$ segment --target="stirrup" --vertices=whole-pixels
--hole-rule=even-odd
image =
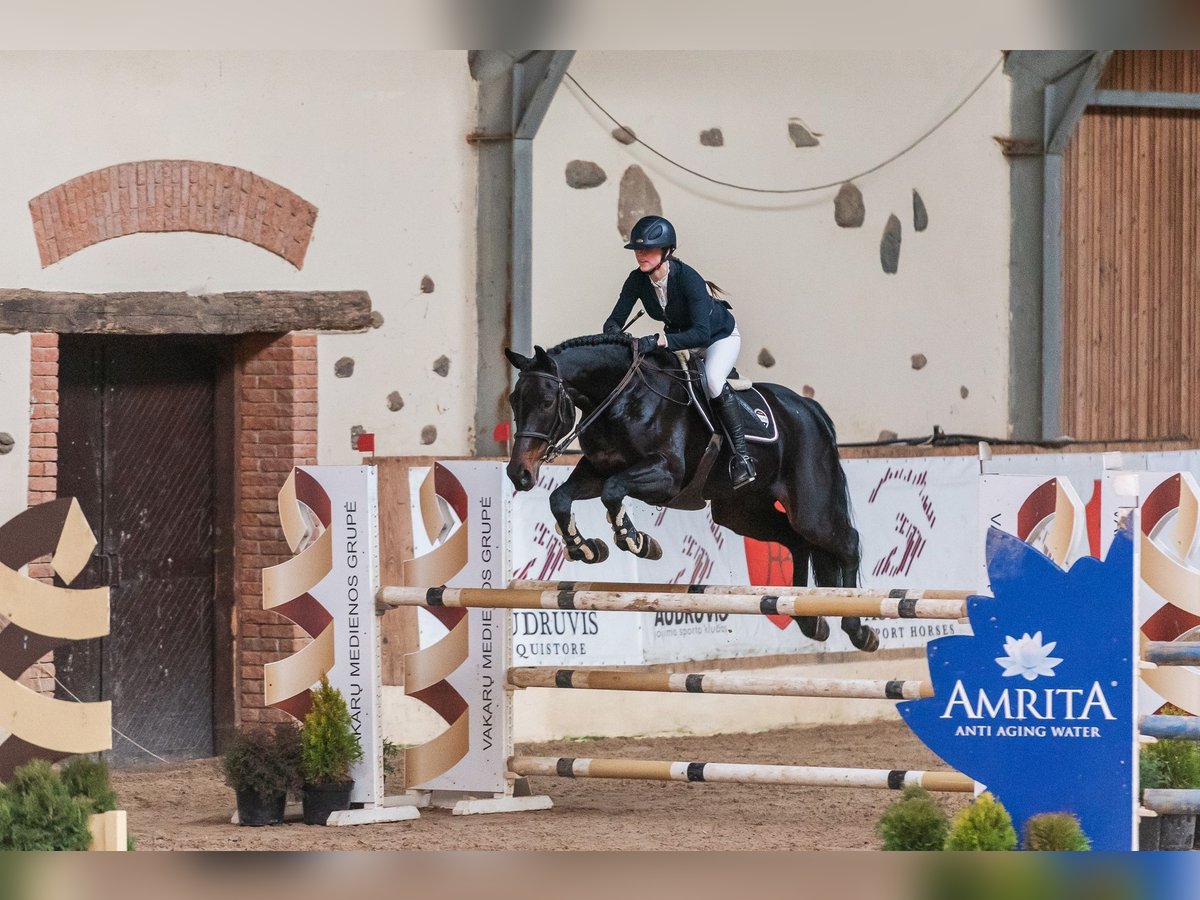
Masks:
[[[753,460],[748,456],[733,455],[729,464],[729,473],[732,484],[735,491],[750,484],[756,480],[757,474]],[[740,477],[734,471],[740,469]],[[740,468],[738,462],[742,464]]]

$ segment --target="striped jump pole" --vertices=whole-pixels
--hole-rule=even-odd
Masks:
[[[917,785],[929,791],[944,792],[974,792],[974,781],[966,775],[951,771],[928,771],[844,768],[638,760],[514,756],[508,762],[509,771],[516,775],[573,778],[604,778],[688,782],[766,784],[818,787],[868,788],[900,790],[910,785]]]
[[[578,591],[463,588],[428,588],[387,586],[380,589],[376,598],[378,611],[402,607],[494,608],[691,613],[696,614],[748,614],[802,616],[869,617],[893,619],[959,619],[965,616],[965,599],[920,599],[888,596],[886,592],[865,592],[854,589],[808,589],[826,592],[818,595],[782,596],[761,593],[761,587],[750,593],[691,594],[641,590],[619,591]]]
[[[1167,715],[1150,715],[1142,717],[1140,724],[1140,730],[1141,734],[1160,739],[1174,739],[1200,741],[1200,718],[1189,716]]]
[[[651,591],[659,593],[681,593],[705,595],[746,594],[785,597],[895,599],[965,600],[973,592],[957,590],[919,590],[900,588],[884,589],[832,588],[785,586],[738,586],[667,584],[649,584],[606,582],[552,581],[516,580],[508,586],[513,589],[540,591],[579,591],[628,592]]]
[[[1200,790],[1184,789],[1146,789],[1143,793],[1142,805],[1146,808],[1161,815],[1200,815]]]
[[[1143,646],[1142,656],[1145,660],[1159,665],[1170,666],[1200,666],[1200,641],[1148,641]]]
[[[511,685],[524,688],[528,687],[681,693],[803,697],[826,697],[904,700],[933,697],[933,685],[923,681],[768,677],[728,673],[703,674],[622,672],[607,670],[583,670],[548,667],[520,667],[508,669],[508,680]]]

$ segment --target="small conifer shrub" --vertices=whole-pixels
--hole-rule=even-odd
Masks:
[[[340,691],[330,685],[327,677],[322,676],[320,687],[312,692],[312,707],[305,717],[301,734],[303,776],[306,784],[327,784],[351,782],[350,768],[364,756],[345,701]]]
[[[982,793],[972,804],[961,811],[955,818],[947,837],[944,849],[954,851],[1002,851],[1016,849],[1017,837],[1010,814],[990,793]]]
[[[1087,851],[1091,849],[1091,845],[1076,817],[1068,813],[1043,813],[1031,817],[1026,823],[1022,846],[1025,850],[1054,852],[1063,851]]]
[[[877,831],[882,838],[884,851],[926,851],[941,850],[945,843],[949,825],[948,817],[927,791],[914,784],[904,788],[903,795],[886,809],[877,824]]]

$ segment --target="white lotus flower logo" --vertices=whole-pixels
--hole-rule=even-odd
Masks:
[[[1042,633],[1039,631],[1031,637],[1027,632],[1019,640],[1007,635],[1004,648],[1008,656],[998,658],[994,661],[1004,669],[1003,676],[1010,677],[1018,675],[1031,682],[1040,676],[1054,677],[1053,669],[1064,660],[1048,656],[1055,648],[1056,642],[1042,645]]]

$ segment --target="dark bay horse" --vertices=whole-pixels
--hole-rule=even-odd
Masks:
[[[697,411],[689,406],[684,373],[673,353],[660,349],[642,357],[626,336],[600,335],[571,339],[547,351],[538,346],[532,359],[506,349],[505,354],[520,373],[510,399],[516,425],[515,440],[507,473],[518,492],[534,487],[541,464],[556,453],[573,431],[576,407],[584,416],[577,436],[583,456],[565,482],[551,493],[550,506],[570,560],[597,563],[609,556],[604,540],[580,535],[570,508],[576,500],[600,498],[607,510],[617,547],[644,558],[660,559],[662,550],[653,537],[638,530],[622,506],[627,495],[655,506],[670,506],[692,481],[712,435]],[[852,524],[847,485],[838,454],[833,424],[819,403],[776,384],[755,384],[777,418],[779,434],[776,442],[748,444],[757,466],[758,479],[735,494],[728,476],[729,449],[724,446],[701,491],[716,522],[745,537],[781,543],[793,554],[793,584],[806,586],[810,561],[817,586],[856,587],[860,558],[859,536]],[[844,618],[841,624],[855,648],[877,650],[877,634],[857,618]],[[803,634],[824,641],[830,629],[821,617],[795,617]]]

